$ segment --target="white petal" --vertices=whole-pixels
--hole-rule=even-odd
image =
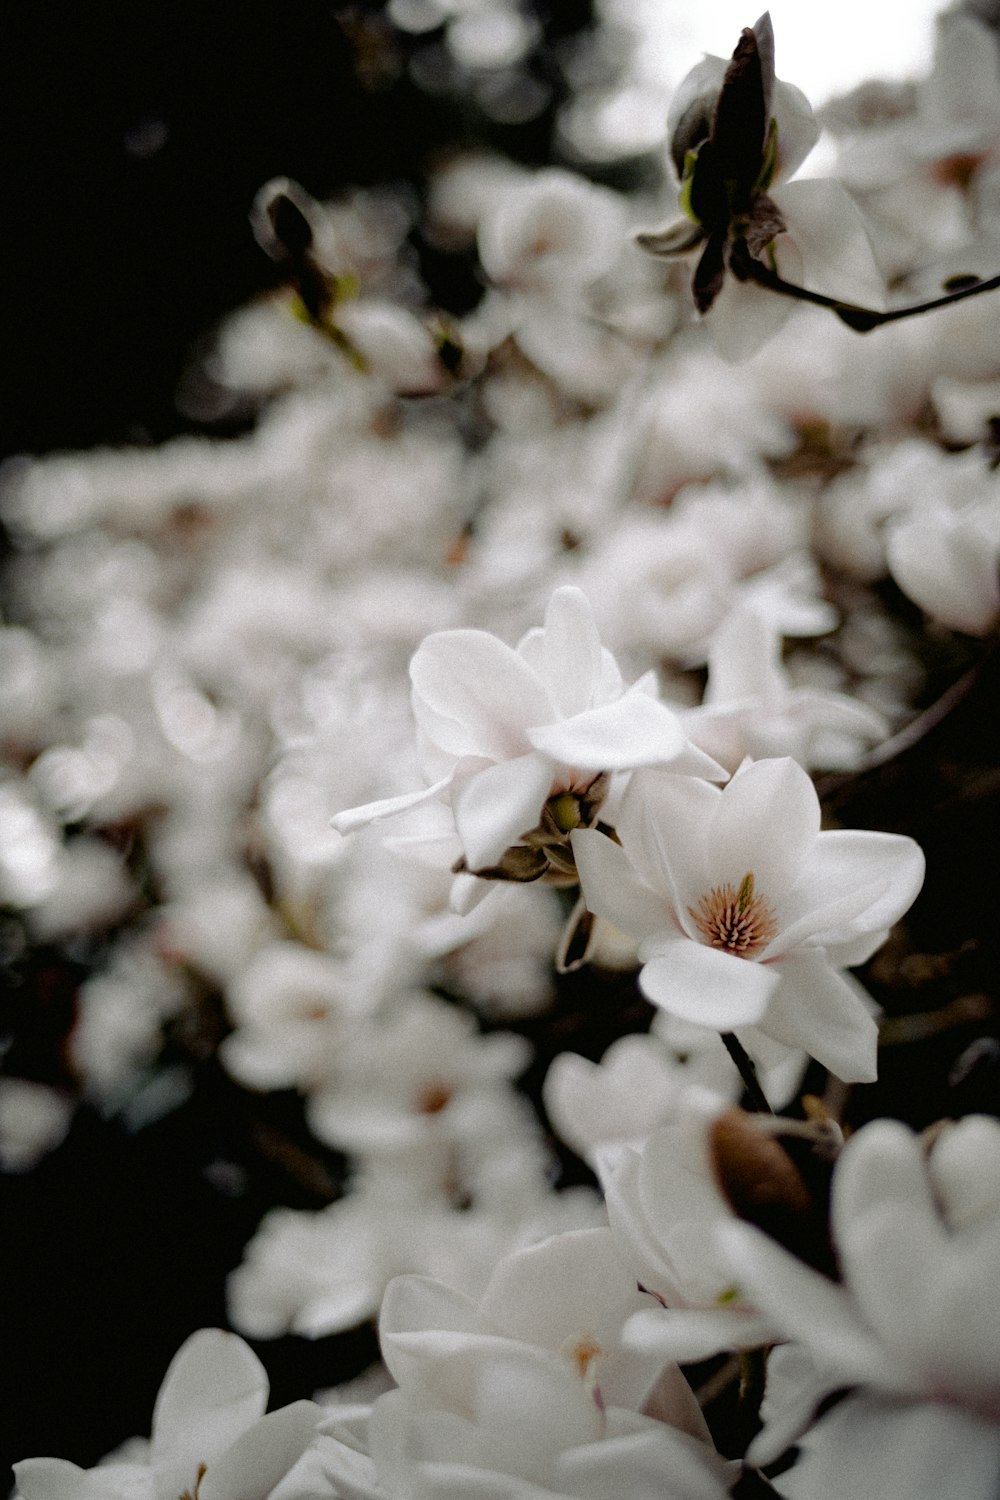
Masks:
[[[723,1031],[729,1031],[759,1022],[768,1010],[769,1002],[779,983],[779,976],[772,968],[684,938],[679,938],[652,956],[640,972],[639,985],[646,997],[675,1016]]]
[[[706,1359],[722,1351],[751,1348],[774,1339],[778,1334],[773,1320],[744,1308],[724,1307],[692,1308],[668,1308],[645,1309],[630,1318],[623,1333],[623,1343],[641,1353],[656,1351],[665,1359],[685,1363]]]
[[[831,1207],[833,1229],[838,1242],[849,1235],[852,1226],[872,1210],[893,1202],[907,1205],[931,1217],[936,1216],[922,1144],[916,1135],[899,1121],[877,1119],[855,1133],[846,1144],[839,1159],[833,1185]]]
[[[86,1471],[68,1461],[56,1458],[33,1458],[13,1464],[18,1496],[23,1500],[132,1500],[142,1494],[151,1494],[151,1484],[143,1485],[142,1479],[150,1480],[149,1474],[136,1467],[135,1472],[138,1483],[120,1487],[112,1476],[111,1469],[123,1469],[127,1466],[101,1466],[95,1471]]]
[[[476,1333],[484,1331],[484,1325],[476,1303],[466,1295],[429,1276],[411,1274],[399,1276],[390,1281],[384,1296],[380,1316],[380,1338],[391,1341],[397,1335],[416,1331],[437,1329]],[[401,1378],[393,1372],[397,1381]]]
[[[764,954],[769,959],[805,943],[825,946],[853,942],[867,933],[878,934],[895,923],[910,906],[924,883],[925,857],[917,842],[905,836],[862,830],[838,830],[819,834],[799,886],[789,893],[782,912],[782,931]]]
[[[752,695],[774,698],[788,690],[788,680],[780,664],[781,639],[773,623],[757,611],[745,605],[737,605],[728,614],[713,636],[708,661],[708,680],[702,707],[743,700]]]
[[[929,1176],[949,1228],[960,1229],[995,1220],[1000,1213],[1000,1121],[981,1115],[972,1115],[949,1127],[938,1136],[928,1162]]]
[[[330,821],[331,825],[337,832],[346,835],[373,822],[392,817],[428,802],[441,795],[451,783],[450,775],[426,789],[376,801],[345,810],[333,816]]]
[[[831,966],[820,950],[801,949],[773,965],[758,965],[780,975],[780,984],[773,993],[761,1028],[769,1035],[790,1046],[801,1048],[844,1082],[873,1082],[877,1076],[878,1026],[853,986]]]
[[[310,1400],[299,1400],[262,1418],[223,1455],[210,1465],[198,1491],[199,1500],[267,1500],[273,1490],[295,1464],[315,1436],[317,1425],[323,1414],[322,1409]]]
[[[597,830],[574,830],[571,841],[584,898],[589,910],[639,939],[652,938],[670,929],[673,921],[665,899],[646,885],[634,870],[621,846]]]
[[[811,289],[844,301],[877,309],[885,306],[886,289],[861,212],[846,188],[836,180],[814,178],[795,181],[775,189],[771,195],[788,224],[788,235],[802,259],[804,284]],[[779,270],[783,269],[783,236],[778,236],[776,247]]]
[[[546,611],[543,638],[545,678],[552,704],[560,715],[569,716],[591,708],[594,692],[601,675],[602,650],[592,608],[585,594],[578,588],[566,586],[555,590]]]
[[[886,1376],[891,1368],[870,1332],[857,1316],[847,1292],[794,1257],[763,1232],[746,1223],[732,1221],[718,1225],[715,1235],[731,1266],[734,1278],[744,1295],[788,1337],[799,1340],[816,1353],[836,1378],[852,1383]]]
[[[474,871],[492,866],[521,835],[537,826],[552,784],[553,770],[547,759],[536,751],[516,758],[500,762],[453,786],[452,800],[456,826],[469,868]]]
[[[734,1477],[729,1466],[709,1445],[657,1423],[640,1432],[607,1437],[602,1442],[569,1450],[557,1459],[555,1483],[561,1493],[569,1494],[579,1500],[663,1500],[668,1494],[671,1500],[726,1500]]]
[[[745,874],[752,871],[759,896],[775,905],[794,884],[815,847],[820,825],[820,807],[812,780],[797,762],[788,757],[751,763],[738,772],[725,788],[704,839],[713,870],[712,887],[728,882],[738,887]]]
[[[611,1229],[597,1228],[563,1232],[500,1260],[481,1299],[481,1312],[501,1333],[558,1351],[588,1334],[603,1346],[615,1342],[626,1315],[643,1305],[633,1276],[620,1257]]]
[[[819,126],[808,97],[796,86],[776,78],[772,96],[772,115],[777,126],[778,164],[778,178],[784,180],[791,177],[811,151],[819,136]]]
[[[455,756],[478,755],[495,761],[521,755],[528,747],[524,737],[526,728],[552,718],[552,709],[540,680],[518,653],[490,633],[474,630],[453,630],[434,633],[424,640],[410,664],[414,715],[421,726],[425,707],[431,714],[425,730],[433,743]]]
[[[643,769],[632,776],[624,795],[616,827],[630,859],[648,885],[670,897],[677,919],[682,922],[687,905],[695,902],[715,883],[708,880],[710,851],[706,846],[707,831],[723,795],[719,788],[706,781],[654,769]]]
[[[200,1463],[208,1464],[226,1449],[262,1415],[266,1407],[268,1384],[265,1370],[254,1352],[237,1336],[217,1329],[204,1329],[192,1335],[173,1358],[156,1400],[153,1414],[151,1456],[157,1475],[157,1494],[172,1499],[193,1483]]]
[[[887,560],[891,573],[903,591],[934,619],[953,629],[977,636],[987,634],[1000,614],[1000,579],[998,573],[996,546],[988,544],[974,529],[964,530],[960,519],[947,511],[939,515],[914,515],[891,528],[887,544]]]
[[[782,1492],[790,1500],[808,1500],[819,1495],[825,1500],[854,1500],[863,1495],[889,1500],[994,1500],[1000,1459],[1000,1428],[963,1411],[940,1403],[901,1403],[859,1394],[842,1402],[802,1439],[803,1456],[781,1480]]]
[[[784,326],[796,306],[792,300],[749,282],[740,282],[727,273],[721,289],[705,319],[706,327],[716,351],[722,359],[731,364],[743,363],[753,355]]]
[[[586,770],[622,771],[650,765],[666,765],[677,758],[688,745],[676,713],[645,694],[629,694],[613,703],[603,705],[559,722],[528,730],[528,739],[533,746],[563,764]],[[704,757],[711,772],[722,774],[721,769]]]

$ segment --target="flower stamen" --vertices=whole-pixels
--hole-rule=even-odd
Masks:
[[[778,930],[773,908],[762,896],[755,894],[754,872],[747,872],[736,889],[730,882],[714,888],[699,900],[697,909],[687,908],[703,941],[708,945],[744,958],[752,958],[772,940]]]

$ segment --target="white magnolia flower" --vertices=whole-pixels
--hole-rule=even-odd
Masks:
[[[721,1049],[719,1058],[702,1050],[691,1063],[681,1063],[658,1038],[648,1035],[624,1035],[610,1046],[599,1064],[573,1053],[561,1053],[553,1060],[544,1081],[543,1098],[546,1112],[559,1136],[591,1163],[597,1150],[604,1145],[643,1141],[660,1125],[689,1109],[693,1100],[714,1096],[719,1103],[734,1102],[735,1080]],[[729,1090],[730,1098],[709,1093],[715,1086]],[[726,1073],[720,1079],[718,1063],[726,1063]]]
[[[597,1159],[611,1225],[621,1254],[647,1295],[642,1309],[631,1319],[624,1337],[630,1347],[679,1361],[701,1360],[723,1349],[744,1348],[767,1341],[774,1334],[771,1324],[735,1286],[731,1267],[714,1240],[717,1226],[733,1221],[732,1211],[716,1183],[709,1155],[707,1131],[721,1104],[707,1096],[700,1101],[690,1100],[687,1114],[656,1129],[642,1145],[606,1150]]]
[[[388,1289],[379,1325],[385,1361],[400,1387],[377,1401],[371,1420],[371,1450],[381,1487],[391,1500],[554,1500],[561,1496],[608,1500],[623,1493],[644,1500],[667,1492],[681,1500],[722,1500],[730,1474],[707,1441],[701,1414],[676,1366],[661,1377],[662,1357],[624,1353],[618,1339],[623,1320],[641,1299],[629,1271],[617,1261],[609,1231],[600,1229],[558,1236],[501,1261],[479,1303],[427,1278],[401,1278]],[[636,1409],[652,1399],[660,1421]]]
[[[569,291],[578,292],[609,269],[617,256],[625,234],[623,202],[615,194],[562,169],[552,168],[501,186],[493,205],[485,212],[478,230],[479,256],[485,272],[494,282],[514,289],[565,297]]]
[[[746,765],[722,791],[703,781],[648,770],[633,777],[616,820],[620,845],[596,830],[578,830],[572,839],[587,907],[640,939],[640,986],[649,999],[678,1017],[727,1032],[751,1026],[789,1046],[802,1047],[836,1075],[850,1081],[875,1079],[876,1026],[852,984],[838,970],[868,959],[918,893],[923,878],[924,856],[911,838],[883,833],[844,830],[820,833],[820,807],[811,779],[794,760],[777,758]]]
[[[709,675],[703,704],[681,714],[682,723],[694,742],[734,773],[747,756],[756,759],[789,755],[806,769],[828,765],[825,755],[835,744],[844,756],[847,746],[861,748],[887,736],[889,727],[883,716],[848,695],[793,685],[781,662],[781,636],[774,623],[752,608],[737,605],[718,628],[709,653]]]
[[[1000,617],[1000,507],[994,492],[956,509],[942,503],[927,507],[898,521],[889,531],[887,547],[888,564],[893,577],[906,594],[935,619],[948,627],[974,635],[986,635]]]
[[[750,257],[790,280],[847,301],[880,305],[885,290],[859,210],[841,183],[824,179],[803,180],[783,186],[806,158],[820,133],[810,105],[799,89],[774,77],[774,38],[768,13],[751,28],[745,28],[730,62],[709,54],[681,82],[668,114],[670,153],[680,184],[679,203],[686,217],[661,231],[640,235],[640,244],[653,254],[671,257],[699,251],[692,287],[697,310],[709,315],[708,326],[719,352],[732,361],[745,359],[782,326],[794,304],[744,279],[739,260]]]
[[[313,1440],[324,1411],[311,1401],[298,1401],[264,1416],[269,1384],[262,1364],[237,1336],[214,1329],[204,1329],[192,1335],[173,1358],[154,1406],[151,1437],[145,1461],[113,1461],[88,1472],[65,1460],[50,1458],[28,1459],[14,1466],[18,1489],[23,1500],[172,1500],[195,1495],[200,1500],[272,1500],[314,1500],[316,1490],[286,1482],[290,1473]],[[333,1488],[320,1492],[334,1497]]]
[[[827,1392],[848,1385],[861,1389],[808,1434],[802,1472],[787,1477],[784,1492],[798,1500],[847,1497],[856,1453],[880,1494],[930,1499],[943,1493],[970,1500],[986,1500],[996,1493],[1000,1451],[1000,1122],[974,1115],[942,1131],[927,1158],[921,1140],[896,1121],[878,1120],[858,1131],[842,1151],[832,1180],[832,1229],[844,1282],[838,1286],[802,1263],[754,1227],[734,1221],[720,1230],[720,1240],[739,1286],[770,1317],[775,1328],[800,1344],[816,1364],[806,1383],[816,1406]],[[797,1427],[780,1408],[767,1414],[781,1436],[780,1444],[762,1435],[771,1452],[795,1439],[809,1418],[809,1406],[796,1405]],[[898,1471],[880,1454],[892,1451]],[[900,1456],[921,1454],[922,1465]]]
[[[886,1500],[994,1500],[1000,1469],[1000,1427],[983,1422],[967,1412],[928,1402],[906,1402],[883,1396],[850,1396],[799,1439],[800,1459],[773,1484],[785,1500],[853,1500],[863,1493]]]
[[[530,630],[515,650],[484,630],[451,630],[433,634],[423,642],[410,664],[413,702],[430,788],[339,813],[332,823],[342,833],[440,797],[449,798],[466,863],[473,872],[490,868],[550,811],[554,840],[594,815],[600,775],[647,765],[671,765],[680,772],[712,776],[721,774],[714,762],[688,744],[674,713],[653,696],[654,682],[649,675],[627,689],[613,657],[601,645],[588,600],[576,587],[556,589],[547,609],[544,627]]]

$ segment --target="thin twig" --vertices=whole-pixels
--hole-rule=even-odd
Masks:
[[[720,1036],[739,1072],[752,1108],[756,1112],[770,1114],[774,1113],[759,1082],[754,1064],[733,1032],[723,1032]]]
[[[730,268],[738,280],[750,280],[781,295],[829,309],[854,331],[868,332],[877,327],[921,314],[1000,287],[1000,275],[972,282],[957,289],[918,303],[886,310],[877,310],[841,300],[785,280],[779,274],[751,255],[744,241],[737,241],[731,252]]]
[[[978,680],[988,656],[984,655],[949,686],[937,699],[899,731],[874,749],[849,771],[833,773],[816,781],[817,794],[822,799],[846,785],[853,784],[858,778],[887,764],[918,743],[953,711],[967,696]]]

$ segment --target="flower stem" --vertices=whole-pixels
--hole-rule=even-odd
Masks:
[[[753,1111],[770,1114],[774,1113],[759,1082],[754,1064],[746,1051],[732,1032],[723,1032],[720,1036],[739,1072]]]
[[[854,331],[867,332],[879,326],[921,314],[1000,287],[1000,274],[984,280],[975,279],[937,297],[907,306],[878,310],[840,300],[787,281],[776,272],[751,255],[745,241],[739,240],[733,245],[730,257],[730,268],[739,281],[750,280],[779,294],[829,309]]]

